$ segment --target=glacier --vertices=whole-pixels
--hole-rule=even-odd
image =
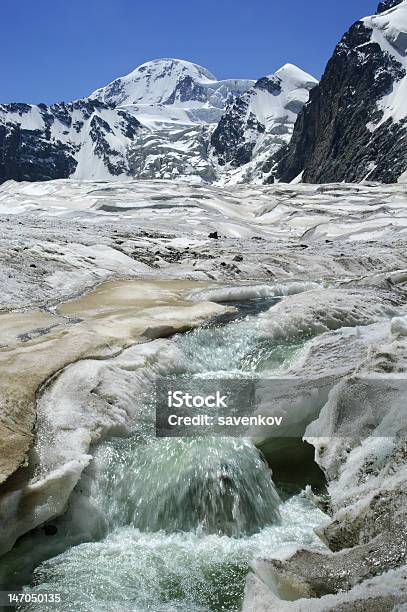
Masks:
[[[65,179],[37,183],[9,181],[0,186],[0,268],[2,316],[0,320],[2,407],[0,425],[1,473],[8,483],[0,490],[1,542],[3,552],[11,548],[0,564],[1,577],[22,564],[18,552],[27,549],[24,563],[37,567],[38,584],[48,581],[55,563],[60,565],[60,588],[69,583],[72,564],[92,564],[96,548],[107,553],[125,539],[148,543],[127,526],[107,535],[105,514],[95,511],[94,486],[101,486],[95,462],[110,458],[110,438],[127,436],[136,423],[148,426],[147,414],[141,402],[142,390],[159,376],[195,367],[220,372],[227,362],[230,372],[246,376],[258,372],[297,381],[273,409],[315,449],[315,459],[327,475],[330,517],[326,515],[328,501],[308,491],[281,504],[281,523],[241,541],[245,567],[252,558],[243,606],[255,611],[263,600],[272,609],[318,609],[317,605],[353,604],[354,598],[393,597],[402,602],[402,561],[392,570],[387,559],[402,553],[403,535],[397,517],[403,517],[405,473],[400,396],[394,386],[390,422],[379,405],[371,407],[376,420],[367,421],[355,440],[357,411],[343,414],[338,408],[363,389],[365,378],[403,380],[406,360],[407,193],[405,184],[255,185],[196,185],[164,180],[114,180],[105,182]],[[235,539],[208,533],[199,540],[203,555],[223,542],[231,559],[236,552]],[[264,303],[261,313],[233,321],[238,303]],[[267,438],[256,442],[272,458],[290,453],[289,444],[271,445]],[[311,572],[321,573],[321,563],[333,569],[326,579],[331,594],[321,594]],[[172,553],[187,544],[159,534],[150,539]],[[230,324],[213,328],[204,324],[215,317],[233,317]],[[58,537],[44,539],[43,523],[60,529]],[[395,587],[378,588],[380,571]],[[348,567],[354,568],[352,584],[342,578]],[[373,566],[360,562],[370,547]],[[106,570],[102,562],[92,573],[96,580]],[[287,603],[283,583],[296,600]],[[385,512],[377,499],[383,499],[394,514]],[[194,327],[196,335],[173,335]],[[391,523],[391,530],[384,529],[378,516]],[[294,509],[302,518],[302,528],[293,518]],[[185,565],[181,554],[177,571]]]

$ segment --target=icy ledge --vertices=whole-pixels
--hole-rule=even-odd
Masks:
[[[331,374],[341,378],[332,388],[327,401],[317,417],[306,429],[304,438],[315,447],[315,458],[327,476],[331,522],[317,532],[333,552],[321,553],[304,549],[287,556],[253,562],[253,573],[248,577],[243,612],[298,612],[339,610],[346,612],[356,610],[401,610],[407,601],[407,538],[405,530],[407,515],[407,456],[405,400],[407,381],[407,315],[349,330],[345,328],[323,334],[311,341],[289,373],[319,380]],[[372,394],[372,386],[381,391]]]

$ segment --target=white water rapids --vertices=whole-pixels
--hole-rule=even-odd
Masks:
[[[228,438],[158,439],[151,435],[154,420],[152,406],[146,401],[142,422],[136,423],[133,437],[110,439],[95,449],[93,462],[83,475],[71,498],[66,514],[48,525],[47,536],[42,528],[22,538],[0,565],[2,577],[30,591],[46,591],[62,593],[62,603],[57,606],[58,611],[132,611],[179,612],[237,610],[241,607],[245,580],[251,560],[281,552],[284,548],[301,545],[323,547],[312,530],[327,521],[326,516],[312,505],[304,495],[298,494],[284,501],[279,498],[268,464],[249,440]],[[188,364],[187,371],[196,376],[239,378],[265,376],[268,371],[277,372],[302,345],[299,341],[278,343],[259,337],[257,314],[249,309],[238,319],[202,328],[173,338]],[[23,610],[43,610],[47,607],[43,603],[24,605]],[[258,311],[273,303],[264,299],[257,302]]]

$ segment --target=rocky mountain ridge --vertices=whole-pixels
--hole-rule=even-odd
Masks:
[[[88,179],[93,178],[105,179],[114,176],[118,176],[129,171],[127,149],[141,125],[136,118],[122,109],[116,109],[111,105],[95,100],[80,100],[67,104],[63,103],[51,105],[8,104],[0,106],[0,183],[10,179],[21,181],[47,180],[67,177]]]

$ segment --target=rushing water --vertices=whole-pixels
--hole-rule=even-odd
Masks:
[[[136,428],[132,437],[107,441],[96,449],[93,462],[84,474],[73,495],[66,515],[53,523],[57,531],[51,538],[35,533],[22,539],[6,561],[16,577],[30,582],[29,590],[60,592],[64,597],[57,610],[93,611],[114,610],[171,612],[238,610],[241,604],[246,574],[252,559],[271,554],[285,545],[321,546],[312,530],[326,519],[303,495],[297,495],[282,503],[278,495],[267,464],[249,440],[228,438],[160,439],[151,436],[152,410],[147,401],[144,426]],[[274,345],[257,337],[256,313],[246,307],[241,317],[229,322],[210,326],[176,337],[174,341],[185,356],[189,375],[219,377],[263,376],[269,370],[277,371],[298,350],[298,344]],[[22,609],[46,609],[43,603],[27,605]],[[27,557],[36,568],[32,576]],[[261,301],[256,310],[271,305]]]

